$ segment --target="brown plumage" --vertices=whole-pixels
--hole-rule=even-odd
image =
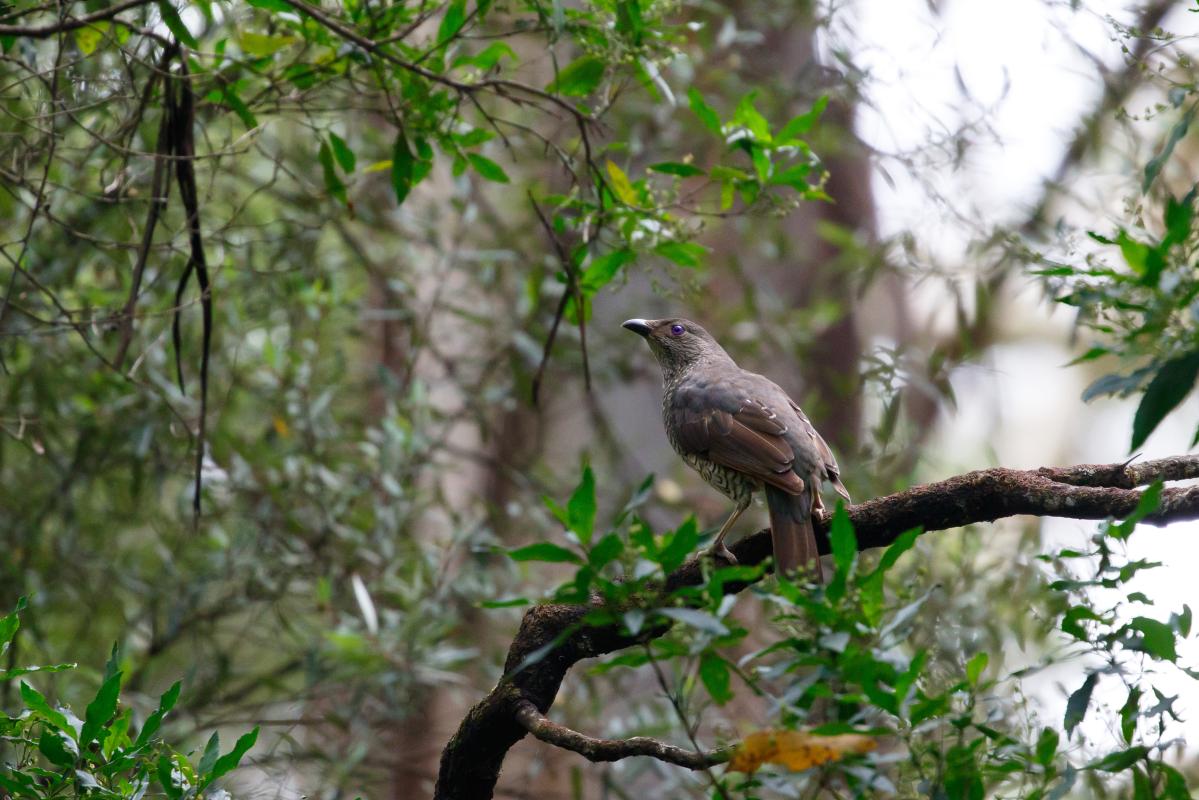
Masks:
[[[826,479],[848,503],[849,495],[839,478],[839,469],[832,452],[797,404],[778,385],[761,375],[743,370],[702,327],[685,319],[631,320],[622,325],[644,337],[662,367],[664,380],[663,415],[667,436],[675,450],[710,484],[734,501],[736,508],[720,530],[712,550],[735,562],[722,540],[751,501],[755,490],[764,489],[769,510],[776,569],[788,573],[810,565],[819,580],[821,574],[812,521],[813,515],[824,511],[819,488]]]

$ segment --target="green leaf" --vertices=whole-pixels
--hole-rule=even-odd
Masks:
[[[213,768],[220,754],[219,733],[214,731],[208,741],[201,758],[198,770],[199,775],[204,776],[208,775]]]
[[[337,174],[332,153],[328,143],[322,142],[319,149],[318,158],[322,168],[325,186],[329,194],[343,204],[347,203],[346,187]]]
[[[0,654],[5,653],[20,627],[19,613],[27,607],[27,597],[22,595],[18,599],[12,612],[0,618]]]
[[[689,516],[669,538],[658,553],[656,558],[657,562],[665,573],[669,573],[677,569],[695,548],[699,541],[699,533],[697,523],[693,516]]]
[[[776,139],[782,143],[794,142],[809,131],[824,112],[829,102],[829,95],[822,95],[813,105],[810,111],[792,118],[777,135]]]
[[[401,130],[397,135],[393,147],[391,174],[392,183],[398,206],[402,205],[411,190],[413,183],[414,158],[404,134]]]
[[[352,173],[356,166],[356,157],[353,151],[343,139],[334,132],[329,132],[329,139],[333,154],[344,173]]]
[[[183,789],[176,781],[175,771],[176,767],[174,759],[169,754],[163,754],[159,759],[157,766],[157,777],[164,790],[172,800],[178,800],[182,795]]]
[[[515,561],[521,562],[528,561],[538,561],[558,563],[563,563],[567,562],[581,564],[583,560],[579,555],[564,547],[548,542],[541,542],[510,550],[507,555]]]
[[[827,595],[832,601],[844,597],[849,576],[857,554],[857,545],[853,527],[843,503],[839,501],[837,507],[834,511],[829,532],[829,537],[835,565],[835,573],[826,590]]]
[[[1191,233],[1194,213],[1193,202],[1180,201],[1171,196],[1167,200],[1164,216],[1164,223],[1166,231],[1160,246],[1160,250],[1165,250],[1174,245],[1185,241]]]
[[[582,479],[567,502],[567,527],[577,535],[585,547],[590,543],[594,530],[597,507],[594,475],[590,467],[586,466],[583,471]]]
[[[585,295],[592,296],[613,280],[622,267],[636,259],[635,253],[629,248],[613,251],[592,260],[581,276],[579,282],[579,287]]]
[[[966,676],[969,683],[974,686],[978,685],[979,680],[989,661],[989,655],[985,652],[979,652],[968,661],[966,665]]]
[[[609,533],[601,539],[589,552],[588,559],[592,567],[597,571],[604,566],[620,556],[624,548],[623,542],[617,534]]]
[[[903,533],[888,547],[875,570],[880,573],[885,573],[891,569],[902,555],[913,547],[918,537],[924,531],[919,526],[908,530]]]
[[[1125,703],[1120,710],[1121,728],[1121,733],[1125,742],[1131,744],[1134,735],[1139,709],[1139,703],[1142,693],[1138,687],[1132,686],[1129,690]]]
[[[1138,632],[1141,636],[1125,643],[1130,649],[1145,652],[1157,659],[1173,662],[1177,660],[1177,655],[1175,643],[1175,632],[1169,625],[1147,617],[1140,616],[1133,619],[1127,626],[1130,630]]]
[[[706,174],[705,170],[699,168],[691,164],[676,162],[661,162],[648,166],[650,171],[682,177],[692,177],[701,176]]]
[[[1162,254],[1157,248],[1132,238],[1126,231],[1122,230],[1118,232],[1117,241],[1123,257],[1130,269],[1139,276],[1139,283],[1148,286],[1157,286],[1161,273],[1166,265]]]
[[[94,699],[87,707],[85,714],[85,719],[80,736],[80,742],[85,746],[89,745],[97,736],[111,719],[116,710],[121,684],[122,672],[116,672],[103,683]]]
[[[222,95],[225,102],[234,112],[242,123],[249,129],[254,128],[258,126],[258,122],[255,116],[246,105],[232,86],[227,85],[222,88]]]
[[[278,13],[292,13],[296,9],[284,0],[247,0],[248,4],[253,7],[262,9]]]
[[[457,35],[466,22],[466,0],[451,0],[447,7],[437,34],[437,47],[443,46]]]
[[[1139,448],[1168,413],[1176,407],[1191,390],[1199,373],[1199,350],[1167,362],[1161,367],[1149,384],[1135,414],[1130,451]]]
[[[727,662],[719,656],[713,653],[704,653],[699,666],[699,675],[706,689],[718,705],[723,705],[734,697],[730,687],[730,672]]]
[[[747,129],[756,141],[763,142],[771,141],[768,122],[755,107],[756,92],[751,92],[742,98],[735,110],[731,122],[735,125],[740,125]]]
[[[193,49],[198,47],[197,41],[183,22],[175,8],[166,0],[158,0],[158,6],[163,21],[178,41]]]
[[[599,57],[592,55],[586,55],[569,64],[558,73],[556,78],[546,87],[546,91],[573,97],[581,97],[589,95],[596,90],[603,79],[606,69],[606,63]]]
[[[77,668],[77,663],[63,663],[65,664],[41,665],[32,665],[11,669],[13,670],[0,671],[0,682],[9,680],[29,674],[42,673],[42,672],[51,673],[71,670]]]
[[[472,66],[484,72],[490,71],[504,58],[508,58],[514,61],[518,61],[517,55],[508,44],[498,41],[491,44],[475,55],[459,55],[452,63],[451,68],[462,66]]]
[[[255,726],[253,730],[239,737],[233,749],[228,753],[218,759],[214,765],[210,776],[209,781],[219,778],[231,771],[239,765],[244,755],[252,748],[256,741],[259,733],[259,728]]]
[[[482,177],[490,181],[501,183],[510,183],[509,177],[503,169],[495,162],[481,155],[474,153],[468,153],[467,158],[477,173]]]
[[[710,132],[719,137],[723,137],[722,125],[718,116],[715,111],[705,100],[700,92],[692,86],[688,91],[689,104],[691,109]]]
[[[1121,751],[1111,753],[1086,765],[1086,769],[1099,770],[1109,772],[1119,772],[1129,768],[1148,754],[1149,748],[1142,746],[1138,746]]]
[[[134,745],[135,749],[141,748],[150,741],[161,725],[162,721],[170,710],[172,710],[178,700],[181,690],[181,681],[176,681],[168,690],[161,695],[159,706],[147,719],[140,732]]]
[[[22,700],[29,709],[38,713],[56,728],[68,733],[74,738],[74,730],[63,713],[51,707],[45,697],[23,680],[20,685],[20,692]]]
[[[484,601],[479,604],[481,608],[494,609],[514,607],[518,607],[530,604],[530,600],[523,597],[518,597],[501,600]]]
[[[1170,157],[1176,145],[1186,134],[1196,112],[1196,106],[1192,106],[1172,128],[1161,151],[1145,165],[1142,186],[1142,192],[1147,193]]]
[[[1045,727],[1038,738],[1035,748],[1035,761],[1043,766],[1047,766],[1051,764],[1058,748],[1059,738],[1057,731],[1049,727]]]
[[[77,744],[62,731],[47,730],[42,731],[38,744],[39,751],[52,763],[61,767],[72,767],[78,759],[79,753]]]
[[[296,42],[298,38],[291,36],[274,36],[251,32],[242,32],[237,39],[238,45],[247,54],[257,58],[270,57],[280,50]]]
[[[691,268],[698,267],[709,250],[701,244],[690,242],[664,241],[655,246],[654,252],[683,267]]]
[[[1081,687],[1069,696],[1067,703],[1063,724],[1068,737],[1073,731],[1084,719],[1089,706],[1094,688],[1098,680],[1098,673],[1091,673],[1086,678]]]

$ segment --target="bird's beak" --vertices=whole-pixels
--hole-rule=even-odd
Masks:
[[[648,337],[652,330],[650,325],[647,320],[634,318],[626,321],[621,326],[643,337]]]

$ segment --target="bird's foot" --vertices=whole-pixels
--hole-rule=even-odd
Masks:
[[[735,556],[722,542],[713,545],[708,552],[715,559],[723,559],[729,563],[735,565],[739,563],[738,559]]]

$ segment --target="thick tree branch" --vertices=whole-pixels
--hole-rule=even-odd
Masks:
[[[474,800],[491,797],[507,750],[530,731],[548,741],[591,756],[566,742],[606,754],[616,751],[610,744],[559,727],[544,719],[568,670],[579,660],[596,657],[663,635],[664,625],[631,637],[616,626],[588,627],[581,624],[588,605],[549,604],[531,608],[525,615],[506,659],[504,676],[493,691],[469,711],[443,752],[435,800]],[[973,472],[856,505],[848,510],[861,549],[887,546],[907,529],[941,530],[1018,515],[1051,516],[1080,519],[1099,519],[1125,517],[1135,509],[1141,494],[1136,488],[1158,480],[1169,481],[1199,477],[1199,456],[1180,456],[1137,464],[1089,465],[1023,471],[1001,468]],[[1199,518],[1199,486],[1163,489],[1160,508],[1143,522],[1156,525]],[[771,555],[770,530],[762,530],[737,542],[731,548],[741,564],[760,564]],[[703,582],[701,562],[696,555],[665,579],[664,593]],[[828,553],[827,524],[816,526],[821,553]],[[726,584],[726,593],[740,592],[747,584]]]
[[[728,761],[732,751],[728,749],[718,749],[702,752],[682,748],[647,737],[636,737],[620,740],[594,738],[550,721],[528,699],[517,703],[515,715],[519,723],[536,738],[553,745],[576,752],[594,762],[609,762],[635,756],[647,756],[693,770],[705,769]]]

